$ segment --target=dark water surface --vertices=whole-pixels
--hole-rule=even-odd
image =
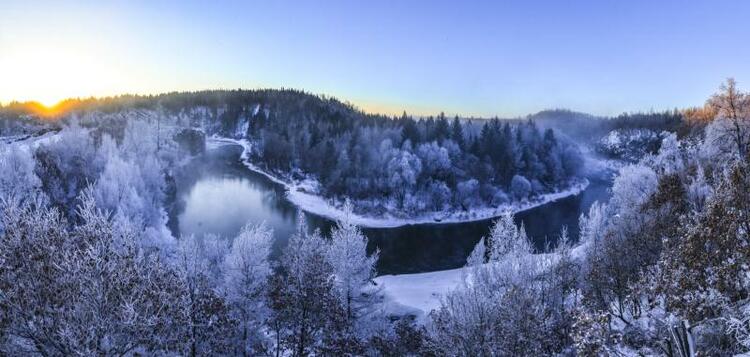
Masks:
[[[275,241],[272,257],[278,257],[290,235],[294,232],[297,218],[297,208],[285,198],[285,188],[246,168],[239,160],[241,148],[235,145],[229,145],[208,150],[206,154],[194,160],[177,175],[177,200],[170,216],[170,225],[175,232],[184,235],[193,234],[200,237],[207,233],[219,234],[231,240],[245,223],[259,223],[264,221],[274,229]],[[369,240],[369,250],[380,249],[380,259],[378,265],[378,274],[414,273],[456,268],[464,265],[466,258],[480,238],[488,233],[492,220],[450,224],[429,224],[413,225],[394,228],[369,228],[363,229]],[[575,239],[578,234],[578,217],[596,201],[608,200],[611,180],[606,178],[592,178],[589,187],[579,195],[563,199],[532,209],[518,213],[515,218],[518,224],[523,223],[538,250],[544,250],[547,245],[553,246],[563,226],[567,226],[571,237]],[[328,233],[333,225],[333,221],[306,212],[309,225],[313,228],[320,228],[324,234]]]

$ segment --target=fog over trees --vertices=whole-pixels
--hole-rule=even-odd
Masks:
[[[506,121],[435,118],[390,118],[363,114],[335,100],[290,91],[208,92],[86,101],[60,123],[41,122],[13,106],[0,109],[6,131],[0,151],[0,351],[5,355],[369,355],[482,356],[505,355],[689,355],[685,348],[704,355],[731,355],[750,351],[750,171],[747,152],[750,97],[731,79],[702,107],[675,113],[632,115],[633,121],[617,118],[602,122],[589,117],[590,126],[573,132],[551,119]],[[480,207],[528,197],[563,187],[582,174],[582,147],[569,138],[589,132],[607,133],[624,129],[658,130],[658,146],[623,164],[614,178],[609,202],[596,203],[580,219],[580,237],[576,243],[563,228],[554,248],[536,255],[523,226],[515,225],[511,212],[499,217],[468,258],[457,288],[444,292],[439,307],[422,317],[389,313],[387,295],[375,281],[378,252],[367,254],[367,236],[350,220],[355,211],[375,213],[392,207],[407,213]],[[175,194],[174,174],[183,164],[205,149],[205,136],[214,134],[252,139],[256,161],[274,174],[317,178],[326,197],[341,198],[345,214],[328,235],[308,227],[302,215],[279,260],[270,259],[273,231],[264,223],[252,222],[230,239],[213,235],[175,237],[167,227],[167,209]]]

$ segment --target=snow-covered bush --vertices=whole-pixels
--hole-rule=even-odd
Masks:
[[[513,225],[513,217],[509,213],[496,222],[490,236],[480,241],[468,259],[461,284],[453,291],[446,294],[439,308],[431,313],[427,328],[426,350],[437,355],[471,356],[484,355],[548,355],[562,352],[569,343],[568,336],[559,335],[558,331],[570,329],[571,322],[570,309],[565,302],[570,287],[575,286],[568,279],[570,269],[561,269],[571,261],[563,258],[556,262],[535,259],[524,233]],[[489,255],[489,263],[485,263],[485,255]],[[485,249],[485,241],[490,248]]]
[[[519,199],[523,199],[528,197],[532,191],[532,187],[530,182],[524,177],[520,175],[515,175],[512,179],[511,184],[510,191],[514,196],[515,198]]]
[[[458,183],[457,188],[458,191],[456,196],[459,204],[465,209],[468,209],[476,206],[480,204],[479,189],[479,182],[474,179],[472,179]]]

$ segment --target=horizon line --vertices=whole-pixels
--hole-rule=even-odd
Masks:
[[[0,108],[8,107],[14,104],[40,106],[47,110],[53,111],[67,102],[74,101],[85,101],[90,100],[97,101],[117,99],[129,97],[143,98],[165,96],[173,94],[184,94],[191,93],[231,91],[295,91],[325,99],[333,99],[351,106],[356,110],[369,115],[377,115],[389,117],[398,117],[404,114],[412,117],[421,118],[437,117],[442,113],[446,118],[477,119],[496,119],[512,120],[523,119],[544,112],[569,112],[603,118],[612,118],[622,115],[641,113],[656,113],[674,111],[682,111],[686,109],[700,107],[700,105],[659,109],[650,108],[646,110],[622,111],[618,114],[599,114],[563,107],[551,107],[516,115],[498,114],[461,113],[457,111],[450,111],[426,108],[409,110],[404,106],[398,109],[393,105],[365,100],[353,101],[334,95],[302,89],[282,86],[283,87],[259,87],[215,88],[176,90],[157,92],[126,92],[115,94],[72,96],[56,101],[53,105],[37,99],[20,99],[0,100]]]

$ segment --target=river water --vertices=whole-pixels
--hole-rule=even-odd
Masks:
[[[208,233],[218,234],[231,240],[244,224],[265,222],[274,229],[275,240],[272,255],[273,259],[279,256],[289,237],[295,230],[297,218],[297,208],[285,198],[285,188],[267,178],[246,168],[239,160],[242,149],[239,145],[227,145],[207,150],[205,154],[191,161],[177,176],[177,195],[175,204],[170,213],[170,226],[176,234],[202,236]],[[457,268],[464,265],[466,258],[480,238],[488,233],[492,220],[482,220],[468,223],[412,225],[394,228],[368,228],[362,229],[369,240],[369,250],[379,249],[378,275],[391,274],[415,273]],[[515,223],[524,225],[539,252],[554,245],[562,227],[566,226],[572,238],[576,239],[578,235],[578,217],[596,201],[608,201],[611,178],[590,178],[591,183],[587,189],[580,194],[543,205],[517,214]],[[313,214],[305,213],[309,225],[328,235],[334,222]]]

